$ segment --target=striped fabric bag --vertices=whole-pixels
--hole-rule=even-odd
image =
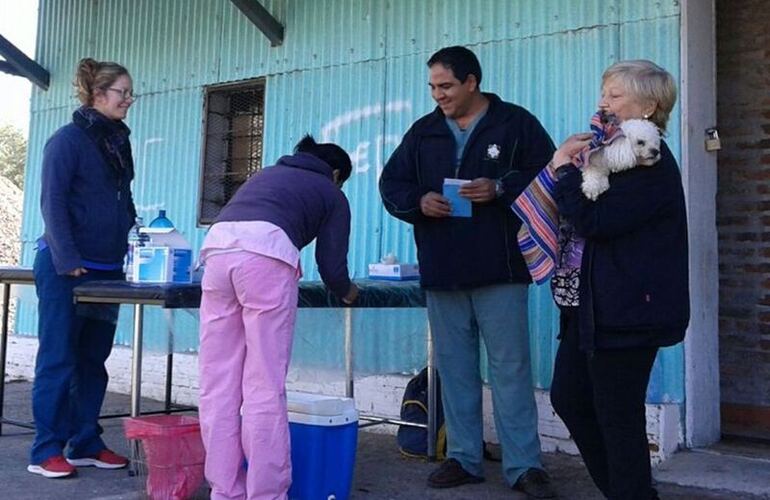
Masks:
[[[553,274],[558,261],[559,242],[558,238],[559,226],[558,212],[553,194],[556,181],[554,173],[548,168],[544,168],[513,203],[510,208],[523,222],[517,236],[519,246],[533,280],[537,284],[545,283]],[[590,155],[598,149],[611,142],[622,134],[620,127],[612,120],[603,120],[602,112],[597,112],[591,119],[590,127],[594,136],[590,144],[573,159],[573,163],[579,168],[587,162]]]

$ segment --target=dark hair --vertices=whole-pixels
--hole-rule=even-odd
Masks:
[[[76,72],[74,84],[78,98],[83,105],[92,106],[94,99],[94,94],[96,90],[104,90],[111,86],[120,76],[129,75],[128,70],[123,66],[117,63],[104,61],[104,62],[97,61],[91,58],[84,58],[79,61]]]
[[[311,134],[307,134],[297,143],[294,149],[295,153],[305,153],[313,155],[327,163],[333,170],[339,170],[339,174],[338,181],[341,183],[345,182],[350,176],[352,171],[352,165],[351,160],[346,151],[336,144],[330,143],[317,143]]]
[[[429,68],[437,64],[441,64],[452,71],[455,77],[462,83],[466,81],[469,74],[473,74],[480,89],[482,78],[482,72],[480,64],[475,54],[470,50],[461,46],[444,47],[431,56],[427,63]]]

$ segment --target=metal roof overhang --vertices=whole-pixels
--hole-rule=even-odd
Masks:
[[[272,46],[277,46],[282,44],[284,37],[284,28],[264,7],[259,1],[255,0],[230,0],[270,41]]]
[[[33,60],[29,58],[6,38],[0,35],[0,55],[5,59],[0,61],[0,71],[26,78],[36,85],[45,90],[49,89],[50,76],[49,72]],[[230,0],[270,41],[272,46],[277,46],[282,44],[284,36],[284,27],[264,7],[259,1],[255,0]]]
[[[0,62],[0,71],[10,74],[20,76],[26,78],[36,85],[45,90],[49,89],[50,76],[49,72],[27,56],[9,41],[0,34],[0,54],[5,60]]]

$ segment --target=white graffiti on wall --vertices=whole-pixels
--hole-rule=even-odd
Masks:
[[[321,142],[332,142],[343,128],[357,122],[389,113],[396,113],[412,111],[411,101],[391,101],[384,105],[380,104],[365,106],[345,112],[337,116],[322,126],[320,136]],[[384,165],[383,150],[388,146],[397,146],[401,140],[401,136],[396,134],[389,134],[379,133],[371,140],[362,140],[349,152],[353,166],[353,174],[365,174],[374,167],[378,179]]]

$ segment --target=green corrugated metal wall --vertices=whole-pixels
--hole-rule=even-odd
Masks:
[[[576,130],[583,130],[595,107],[601,71],[617,59],[649,57],[679,76],[679,1],[642,2],[627,0],[574,2],[569,0],[424,0],[270,0],[262,3],[287,28],[283,45],[271,48],[268,40],[227,0],[41,0],[37,60],[52,73],[50,91],[34,91],[22,235],[24,264],[31,265],[34,241],[43,230],[38,208],[40,163],[45,139],[68,119],[76,105],[71,85],[75,64],[83,56],[122,62],[133,74],[136,91],[142,95],[129,114],[137,173],[134,190],[140,212],[149,217],[159,208],[166,208],[179,229],[199,248],[204,231],[195,226],[202,129],[203,86],[266,76],[265,165],[273,162],[305,132],[340,143],[354,156],[356,172],[345,189],[354,210],[354,229],[351,239],[351,269],[359,278],[366,275],[366,264],[393,250],[403,260],[414,260],[415,255],[410,228],[393,220],[383,211],[376,188],[378,172],[411,121],[432,109],[424,61],[440,46],[459,44],[470,46],[479,56],[484,72],[483,88],[526,107],[538,116],[557,142]],[[425,315],[387,311],[357,315],[357,330],[381,334],[357,336],[357,362],[363,371],[407,371],[418,367],[424,354],[421,338]],[[555,344],[556,317],[547,287],[533,288],[530,301],[533,366],[537,386],[548,387]],[[317,333],[318,324],[335,325],[334,313],[302,313],[294,355],[309,362],[333,363],[335,344]],[[651,401],[683,401],[682,349],[678,346],[661,354],[651,385]],[[194,350],[197,325],[194,314],[177,313],[177,349]],[[33,300],[21,300],[19,332],[34,334],[35,322]],[[679,152],[679,112],[670,125],[672,150]],[[306,277],[317,278],[310,248],[302,256]],[[129,342],[129,309],[122,316],[118,342]],[[161,313],[150,313],[149,325],[162,323]],[[165,342],[154,340],[160,350]]]

